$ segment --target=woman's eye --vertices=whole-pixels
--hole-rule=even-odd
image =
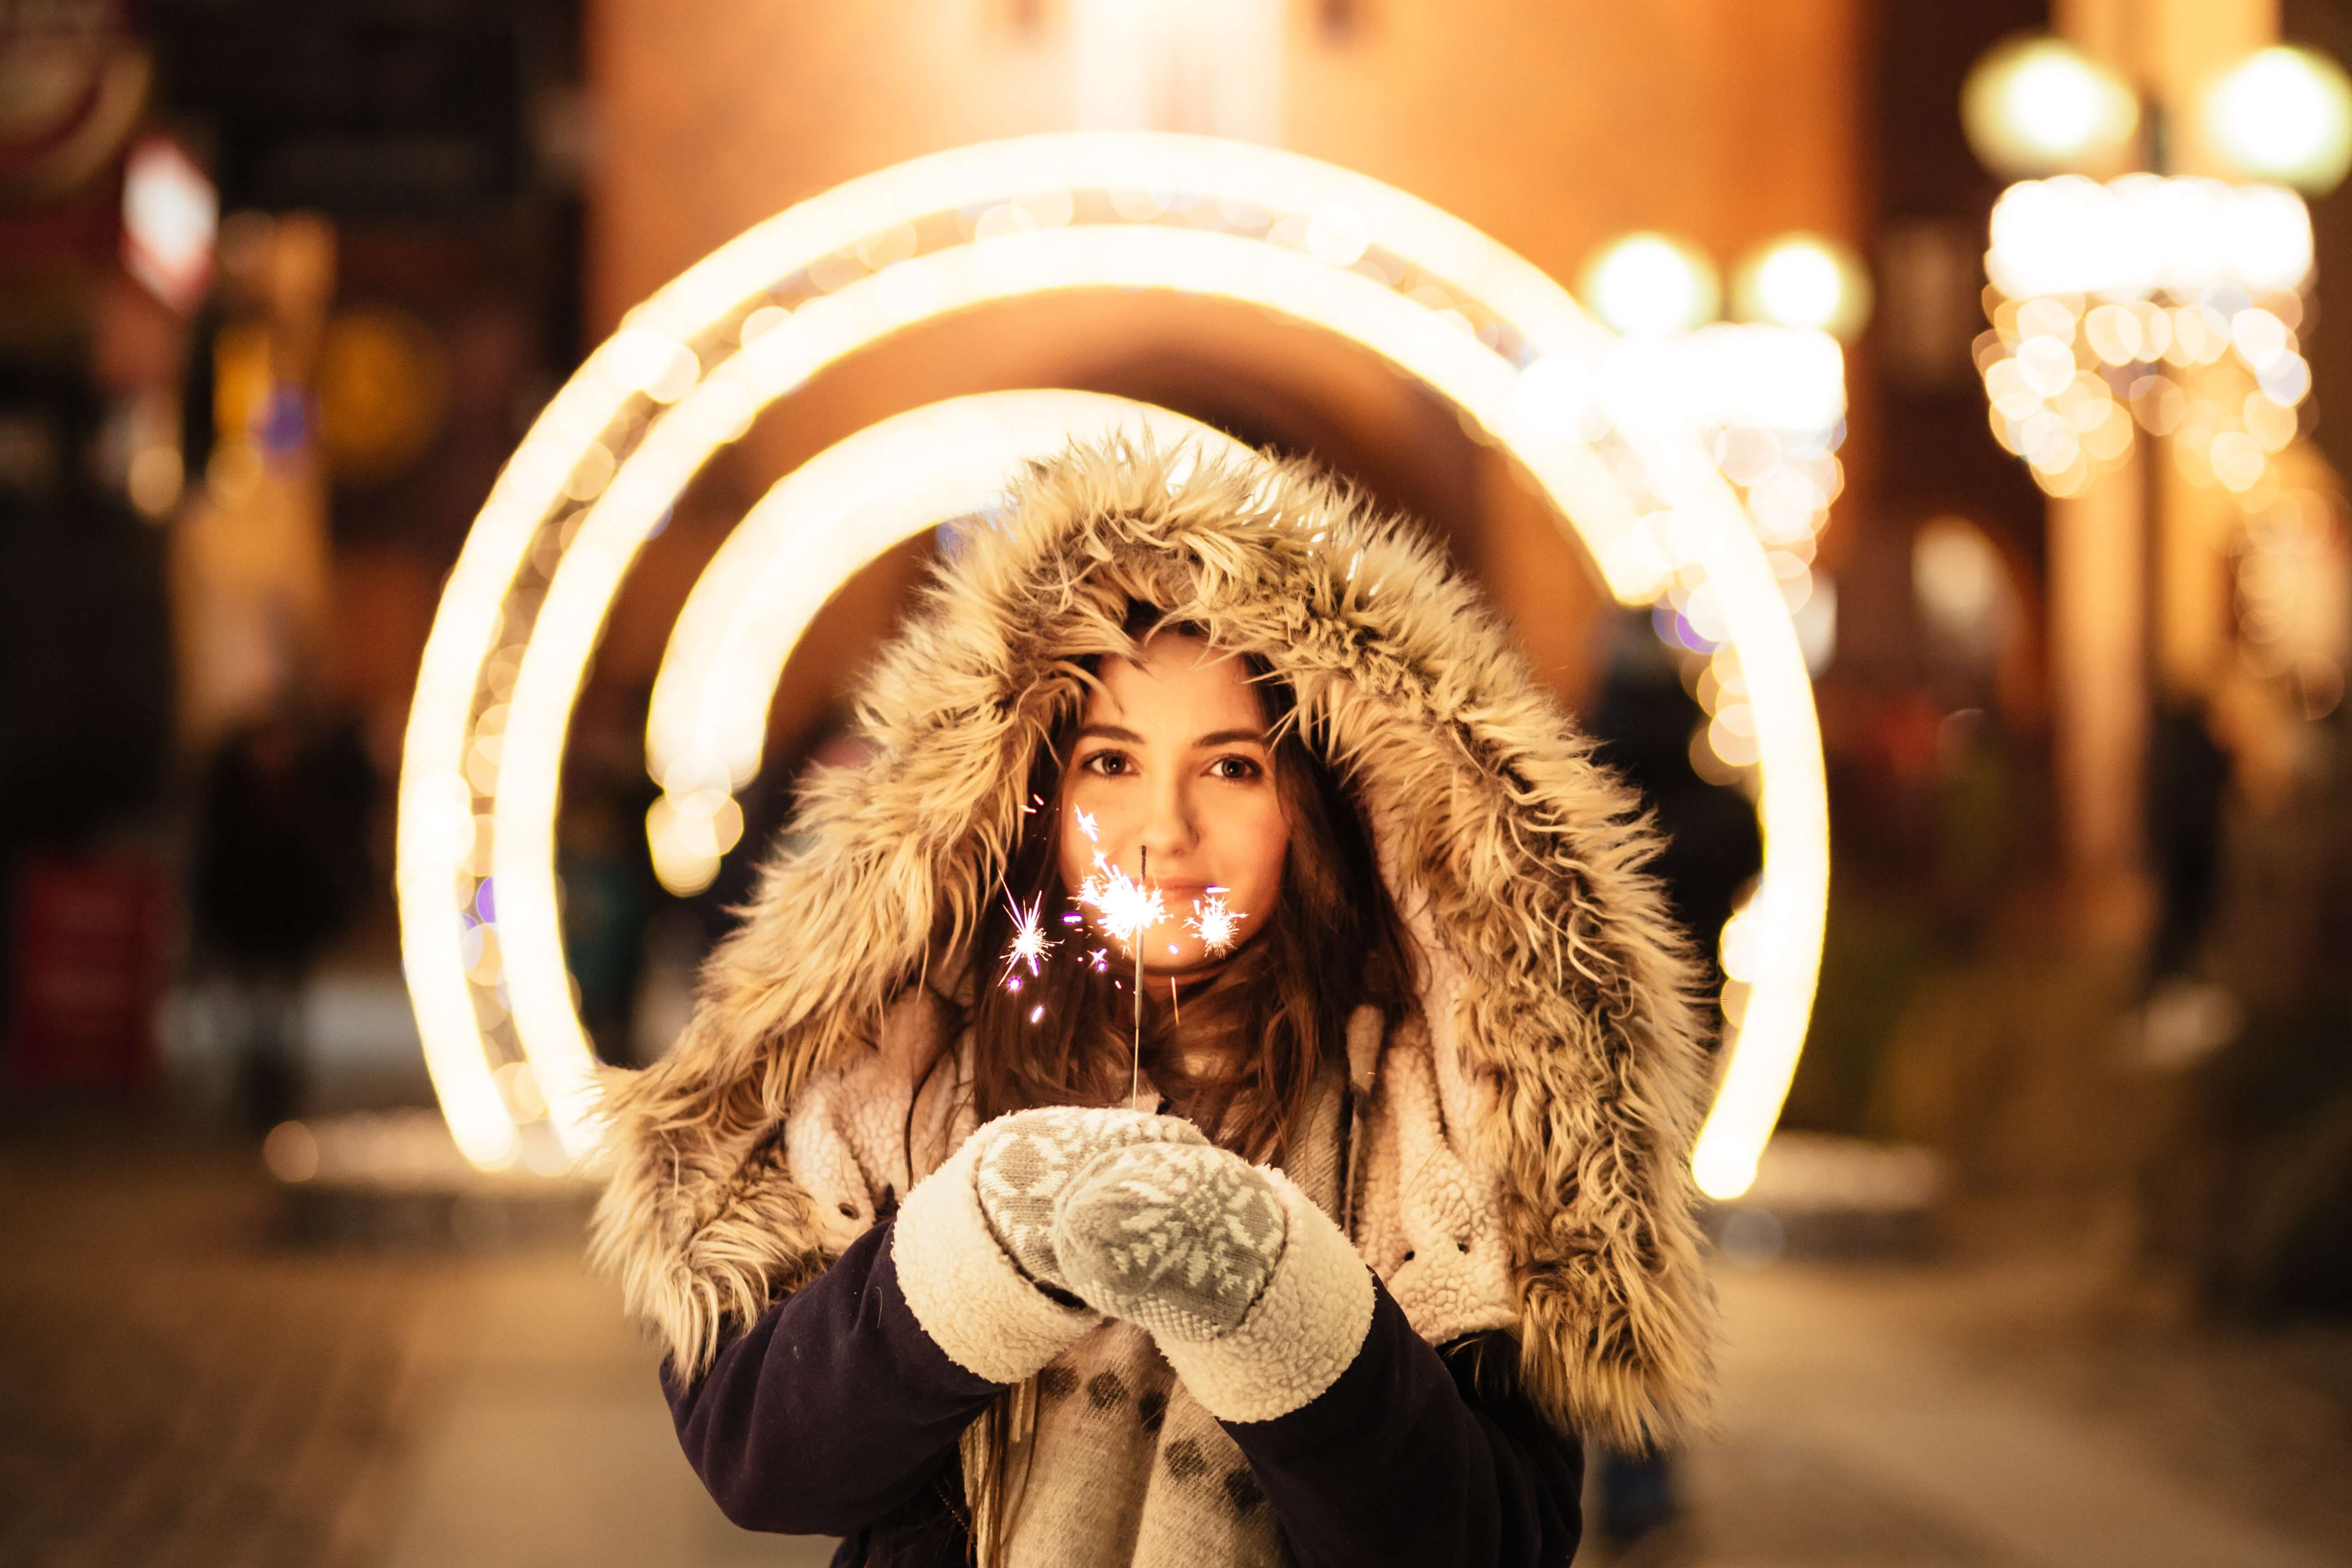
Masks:
[[[1211,765],[1212,776],[1230,782],[1242,782],[1251,780],[1260,776],[1262,770],[1256,763],[1249,758],[1235,755],[1218,758]]]
[[[1082,768],[1107,776],[1120,776],[1131,771],[1131,763],[1123,753],[1106,751],[1094,753],[1082,763]]]

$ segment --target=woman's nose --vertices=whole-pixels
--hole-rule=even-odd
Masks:
[[[1198,835],[1191,795],[1180,778],[1164,778],[1153,782],[1139,842],[1153,857],[1163,860],[1188,852],[1197,842]]]

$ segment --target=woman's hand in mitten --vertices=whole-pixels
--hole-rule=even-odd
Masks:
[[[1287,1230],[1286,1213],[1267,1178],[1240,1157],[1197,1141],[1139,1142],[1101,1154],[1075,1176],[1055,1210],[1052,1242],[1071,1290],[1096,1310],[1141,1325],[1165,1344],[1213,1342],[1241,1324],[1267,1286],[1283,1252]]]
[[[955,1364],[992,1384],[1017,1384],[1029,1377],[1100,1324],[1100,1316],[1069,1290],[1051,1244],[1054,1205],[1080,1171],[1106,1152],[1140,1142],[1202,1142],[1199,1131],[1185,1121],[1125,1110],[1057,1108],[1015,1113],[979,1127],[939,1167],[911,1186],[892,1223],[892,1259],[908,1307],[922,1330]]]
[[[979,1145],[975,1179],[982,1212],[996,1241],[1033,1281],[1064,1290],[1073,1290],[1056,1254],[1053,1226],[1057,1204],[1082,1171],[1105,1153],[1131,1147],[1200,1146],[1206,1142],[1195,1127],[1181,1119],[1112,1108],[1054,1107],[1020,1111],[992,1121],[972,1135]]]

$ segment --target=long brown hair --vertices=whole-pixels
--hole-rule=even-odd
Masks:
[[[1267,725],[1275,783],[1290,835],[1276,907],[1197,1004],[1240,1043],[1232,1077],[1214,1086],[1203,1130],[1223,1144],[1257,1159],[1280,1161],[1321,1065],[1344,1058],[1346,1020],[1365,1001],[1393,1013],[1406,999],[1409,961],[1360,813],[1299,715],[1292,690],[1261,657],[1242,655]],[[973,1047],[975,1107],[982,1119],[1039,1104],[1112,1102],[1125,1095],[1132,1039],[1133,974],[1114,960],[1098,971],[1088,960],[1091,942],[1059,873],[1058,839],[1065,767],[1083,716],[1076,705],[1038,749],[1028,781],[1029,816],[1003,881],[976,931]],[[1006,988],[1003,963],[1016,927],[1013,910],[1035,907],[1058,946],[1034,976],[1018,971],[1019,991]],[[1171,1071],[1174,1029],[1163,1008],[1147,1007],[1143,1058]],[[1205,639],[1199,627],[1165,624],[1156,610],[1137,605],[1126,618],[1130,637],[1162,630]]]
[[[1260,656],[1243,655],[1266,724],[1276,788],[1290,835],[1276,910],[1193,1005],[1213,1006],[1216,1028],[1241,1044],[1234,1071],[1187,1109],[1216,1142],[1258,1161],[1283,1161],[1317,1076],[1326,1062],[1345,1062],[1345,1025],[1356,1007],[1369,1001],[1393,1017],[1409,1001],[1411,973],[1407,944],[1381,880],[1363,817],[1298,711],[1294,692]],[[1034,1105],[1113,1103],[1128,1089],[1133,1000],[1131,970],[1087,962],[1091,943],[1059,870],[1058,838],[1066,767],[1084,715],[1081,701],[1057,722],[1033,759],[1025,798],[1031,809],[999,889],[976,929],[972,1019],[975,1108],[981,1120]],[[1001,1563],[1025,1481],[1037,1400],[1034,1378],[992,1403],[964,1434],[961,1447],[973,1560],[986,1568]],[[1035,908],[1059,945],[1016,993],[1003,984],[1017,909]],[[1175,1072],[1172,1017],[1148,1006],[1141,1050],[1164,1090]],[[1160,629],[1209,640],[1202,627],[1169,622],[1150,605],[1131,605],[1124,629],[1136,642]]]

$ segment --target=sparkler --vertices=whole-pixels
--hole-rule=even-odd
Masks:
[[[1131,879],[1097,851],[1094,858],[1094,872],[1086,879],[1076,895],[1076,901],[1096,910],[1097,928],[1139,954],[1142,934],[1151,927],[1164,922],[1168,916],[1162,893],[1139,879]],[[1143,863],[1148,875],[1148,850]]]
[[[1148,847],[1140,851],[1139,879],[1130,879],[1098,850],[1094,857],[1094,872],[1083,883],[1076,898],[1097,911],[1098,926],[1108,934],[1130,947],[1135,962],[1134,1047],[1131,1067],[1130,1105],[1139,1089],[1139,1063],[1142,1015],[1142,933],[1167,920],[1167,910],[1160,890],[1148,885]],[[1092,839],[1096,837],[1093,819],[1082,811],[1076,814],[1079,827]]]
[[[1130,1105],[1139,1091],[1145,933],[1171,920],[1161,890],[1149,883],[1149,851],[1139,850],[1139,876],[1131,879],[1097,848],[1093,857],[1093,868],[1075,894],[1075,901],[1095,911],[1094,925],[1104,934],[1129,948],[1135,964],[1134,1034],[1130,1078]],[[1037,976],[1047,955],[1060,943],[1046,938],[1041,921],[1042,894],[1024,908],[1006,894],[1014,928],[1001,981],[1008,990],[1017,992],[1024,984],[1018,971],[1025,964],[1031,978]],[[1183,922],[1212,955],[1223,955],[1234,946],[1243,915],[1225,903],[1226,888],[1211,886],[1192,905],[1192,912]],[[1073,820],[1091,843],[1099,843],[1098,823],[1091,814],[1076,810]],[[1108,949],[1090,948],[1084,962],[1098,973],[1108,972]],[[1084,918],[1074,912],[1060,916],[1064,924],[1078,925]],[[1043,1016],[1042,1004],[1028,1015],[1033,1025]],[[1171,1006],[1175,1003],[1175,984],[1171,976]],[[1169,944],[1171,955],[1181,951],[1175,943]]]

